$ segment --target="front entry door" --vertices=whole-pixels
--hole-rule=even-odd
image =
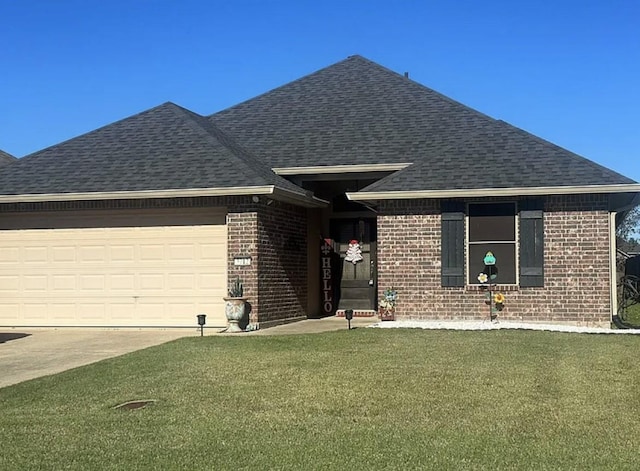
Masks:
[[[340,254],[341,264],[338,275],[339,283],[339,289],[337,293],[338,301],[338,309],[375,310],[376,284],[376,218],[359,218],[357,219],[332,219],[331,224],[331,237],[336,243],[335,250]],[[361,255],[362,259],[354,262],[348,259],[352,258],[359,259]]]

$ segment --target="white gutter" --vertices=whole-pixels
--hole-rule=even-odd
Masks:
[[[601,185],[567,186],[537,187],[495,188],[462,189],[442,190],[395,191],[361,192],[351,192],[346,194],[348,199],[354,201],[400,199],[418,199],[441,198],[472,197],[484,197],[544,195],[558,195],[579,194],[640,192],[640,184]]]
[[[396,171],[401,170],[412,164],[410,163],[393,163],[391,164],[372,164],[350,165],[320,166],[298,167],[292,167],[272,168],[272,171],[278,175],[297,175],[320,174],[349,173],[380,172]]]
[[[0,203],[48,202],[65,201],[86,201],[132,199],[148,199],[171,198],[228,196],[271,195],[273,199],[294,202],[312,207],[328,205],[326,201],[300,193],[278,188],[273,185],[263,186],[216,188],[203,188],[181,189],[125,191],[102,192],[65,193],[0,195]]]
[[[617,253],[616,249],[617,245],[616,238],[616,212],[609,212],[609,246],[610,252],[609,256],[610,260],[610,284],[611,322],[613,322],[613,316],[617,315]]]

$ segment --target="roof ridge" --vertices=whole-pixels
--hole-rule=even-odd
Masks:
[[[387,67],[370,60],[361,56],[352,56],[354,57],[358,57],[371,64],[383,70],[411,83],[412,85],[428,91],[433,94],[446,101],[457,106],[464,108],[472,112],[478,116],[493,122],[497,121],[496,119],[486,114],[459,101],[445,95],[436,90],[429,87]]]
[[[208,118],[212,117],[222,112],[239,107],[250,101],[253,101],[273,92],[274,92],[288,86],[299,82],[336,66],[357,58],[364,60],[373,64],[375,63],[359,55],[351,55],[344,59],[321,68],[283,84],[275,87],[255,96],[249,98],[245,100],[206,116]]]
[[[230,111],[243,105],[248,102],[259,99],[264,96],[288,86],[293,85],[301,81],[335,67],[351,61],[358,60],[364,62],[400,79],[405,80],[414,86],[427,91],[448,102],[454,105],[465,109],[473,113],[477,116],[492,122],[498,121],[496,119],[461,102],[449,97],[406,76],[361,55],[353,54],[342,60],[324,67],[291,81],[266,91],[258,95],[218,111],[207,116],[207,118],[211,118],[221,113]]]
[[[241,145],[234,139],[216,125],[208,120],[207,117],[198,114],[181,106],[171,103],[174,112],[180,112],[185,119],[185,123],[193,130],[203,135],[208,139],[215,139],[230,151],[233,155],[251,168],[257,171],[257,175],[264,177],[268,177],[286,188],[304,195],[309,195],[309,192],[278,175],[267,165],[250,151]]]
[[[18,160],[18,158],[7,152],[0,149],[0,158],[4,160],[8,163],[15,160]]]

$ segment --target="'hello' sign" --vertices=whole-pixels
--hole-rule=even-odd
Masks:
[[[332,241],[331,239],[323,239],[321,246],[321,257],[320,261],[321,277],[321,296],[322,310],[323,314],[333,314],[335,310],[334,307],[333,277],[332,262],[332,256],[334,253]]]

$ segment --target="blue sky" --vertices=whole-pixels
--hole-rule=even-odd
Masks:
[[[412,79],[495,118],[503,120],[640,181],[640,4],[637,0],[477,1],[271,1],[229,0],[225,1],[105,0],[0,0],[0,149],[20,157],[170,100],[201,114],[210,114],[358,53],[399,73],[408,71]]]

